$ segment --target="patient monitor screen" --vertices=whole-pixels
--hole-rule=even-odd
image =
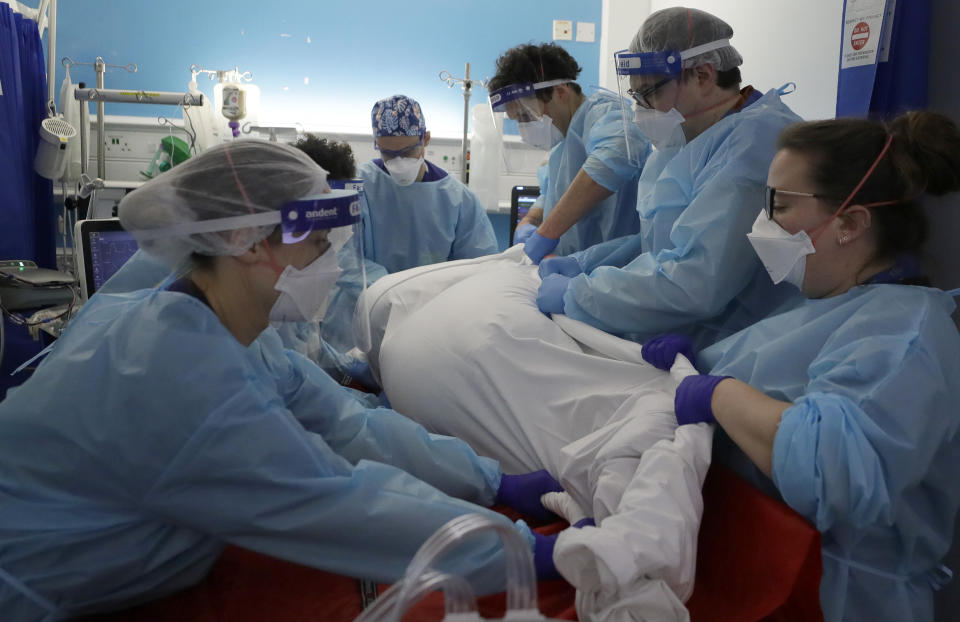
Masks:
[[[136,241],[131,234],[124,231],[94,231],[89,234],[89,241],[90,265],[88,275],[92,277],[93,286],[90,293],[99,289],[136,251],[138,247]]]
[[[517,225],[527,214],[536,201],[540,194],[538,186],[515,186],[512,191],[511,202],[510,243],[512,246],[515,230]]]
[[[537,196],[523,195],[518,197],[518,221],[522,220],[526,215],[537,199]]]

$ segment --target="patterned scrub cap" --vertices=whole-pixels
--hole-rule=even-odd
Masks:
[[[415,100],[403,95],[394,95],[394,96],[380,100],[373,107],[371,115],[374,137],[393,136],[425,136],[425,123],[420,106]]]

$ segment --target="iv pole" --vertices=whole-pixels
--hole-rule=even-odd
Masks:
[[[469,110],[469,102],[472,88],[474,81],[470,79],[470,63],[468,62],[465,67],[465,78],[454,78],[447,70],[440,71],[439,78],[447,84],[451,88],[458,83],[462,84],[464,99],[464,114],[461,165],[461,181],[467,184],[467,167]],[[477,81],[482,87],[484,85],[483,81]]]

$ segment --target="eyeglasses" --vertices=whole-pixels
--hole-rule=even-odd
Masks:
[[[538,116],[528,109],[524,109],[517,112],[512,120],[513,120],[519,123],[538,122],[543,116]]]
[[[381,154],[382,158],[386,160],[402,157],[416,157],[412,155],[418,147],[423,146],[423,137],[418,142],[408,147],[398,150],[390,150],[377,146],[377,148]]]
[[[505,110],[509,119],[519,123],[526,123],[539,121],[542,117],[543,113],[541,101],[535,96],[520,98],[511,101],[505,106]]]
[[[632,97],[639,106],[647,109],[651,109],[655,106],[648,99],[659,89],[668,83],[678,78],[672,77],[667,77],[651,86],[638,90],[628,89],[627,93]]]
[[[766,185],[766,192],[765,211],[769,219],[772,219],[773,215],[773,209],[776,195],[779,194],[793,196],[809,197],[827,200],[834,200],[833,198],[814,193],[790,191],[777,189]]]

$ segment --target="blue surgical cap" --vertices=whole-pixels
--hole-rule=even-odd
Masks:
[[[420,106],[415,100],[403,95],[396,95],[380,100],[374,105],[371,114],[374,137],[393,136],[425,136],[425,123]]]

